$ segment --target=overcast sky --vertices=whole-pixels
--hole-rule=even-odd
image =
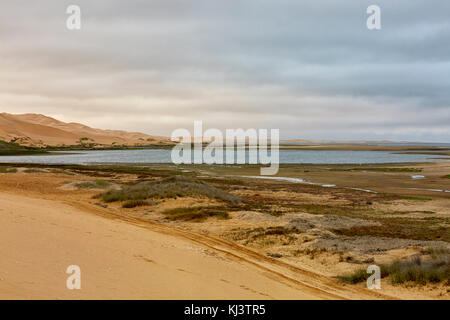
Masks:
[[[444,0],[208,0],[148,0],[144,1],[88,0],[55,1],[1,0],[0,8],[0,112],[46,114],[64,121],[79,122],[96,127],[168,135],[178,127],[192,128],[194,120],[204,120],[204,127],[229,128],[280,128],[281,138],[332,139],[383,139],[421,141],[450,142],[450,1]],[[81,6],[82,30],[67,30],[66,25],[66,9],[71,3]],[[371,31],[366,28],[366,8],[374,3],[381,7],[381,30]]]

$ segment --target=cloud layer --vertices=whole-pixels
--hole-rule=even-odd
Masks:
[[[0,110],[13,113],[36,112],[54,116],[62,120],[82,122],[95,127],[136,130],[152,134],[170,134],[173,129],[180,127],[191,128],[194,120],[203,120],[205,127],[230,128],[280,128],[282,138],[371,139],[388,139],[450,142],[450,35],[450,2],[439,0],[356,1],[346,0],[299,1],[295,0],[232,0],[228,1],[182,0],[120,1],[116,0],[38,1],[7,0],[0,3]],[[69,32],[66,27],[66,7],[71,4],[80,5],[82,14],[82,30]],[[375,3],[381,7],[382,30],[370,32],[366,27],[366,7]]]

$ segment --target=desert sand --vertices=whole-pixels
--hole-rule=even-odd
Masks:
[[[171,142],[168,137],[154,136],[136,132],[129,132],[118,130],[108,130],[96,129],[77,123],[66,123],[53,118],[38,114],[16,114],[0,113],[0,140],[8,142],[15,142],[22,145],[37,147],[56,146],[71,146],[83,144],[91,144],[97,146],[136,146],[165,143]]]
[[[70,197],[44,199],[29,188],[20,188],[20,183],[33,186],[39,178],[24,174],[22,179],[16,180],[16,187],[4,183],[0,192],[0,224],[2,228],[0,247],[0,299],[364,299],[391,298],[362,288],[345,285],[327,277],[277,261],[230,242],[173,227],[117,215],[107,209],[75,201]],[[67,290],[65,269],[70,265],[80,265],[82,286],[81,290]]]
[[[316,181],[331,181],[342,187],[337,189],[270,180],[229,178],[229,174],[250,175],[255,168],[194,167],[174,168],[161,165],[129,171],[127,167],[54,167],[17,165],[16,171],[0,174],[0,299],[393,299],[449,299],[445,285],[421,287],[393,286],[383,279],[382,291],[370,291],[363,284],[351,285],[339,281],[334,277],[371,264],[365,259],[374,258],[376,264],[414,255],[434,243],[445,244],[446,231],[431,232],[419,227],[425,224],[432,226],[446,225],[448,220],[448,196],[441,192],[427,192],[399,188],[397,196],[369,193],[345,188],[349,180],[365,182],[357,187],[381,190],[380,180],[401,187],[411,184],[427,187],[429,183],[448,185],[447,179],[442,177],[448,170],[447,163],[419,164],[428,179],[412,180],[409,172],[385,172],[374,166],[377,171],[349,171],[341,166],[335,166],[335,171],[327,171],[321,166],[282,166],[281,173],[286,176],[299,176]],[[77,184],[107,179],[110,188],[118,188],[144,180],[154,180],[172,173],[195,175],[208,182],[229,190],[248,199],[249,205],[263,203],[271,206],[256,212],[257,207],[230,212],[231,219],[210,218],[201,222],[187,221],[170,221],[164,213],[168,209],[204,206],[223,207],[223,203],[211,199],[182,197],[177,199],[165,199],[149,206],[126,209],[119,203],[106,203],[92,197],[105,190],[78,188]],[[397,221],[399,216],[407,219],[397,232],[407,232],[411,239],[386,238],[377,234],[377,226],[386,221]],[[68,265],[80,265],[82,274],[82,290],[68,290],[66,286]],[[368,225],[372,236],[337,235],[333,231]],[[294,223],[298,233],[263,235],[259,233],[276,228],[282,231]],[[362,205],[373,216],[371,220],[351,208]],[[327,205],[334,208],[332,213],[310,214],[311,210],[325,210]],[[350,215],[335,215],[334,210],[349,210]],[[419,194],[431,199],[410,198]],[[269,214],[273,210],[282,211],[281,215]],[[310,203],[322,204],[312,208]],[[326,250],[336,246],[337,251]],[[296,210],[288,209],[295,204]]]

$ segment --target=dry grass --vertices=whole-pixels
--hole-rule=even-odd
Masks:
[[[135,185],[126,187],[120,190],[111,190],[99,196],[106,202],[134,200],[159,199],[185,197],[201,197],[219,200],[232,204],[237,204],[241,202],[241,198],[197,180],[177,176],[154,181],[148,181],[139,183]]]
[[[88,181],[82,182],[75,184],[76,187],[80,189],[106,189],[110,187],[111,185],[111,183],[107,181],[101,180],[97,180],[93,181]]]
[[[3,167],[0,167],[0,173],[16,173],[17,171],[17,169],[15,168],[5,167],[1,166]]]
[[[265,247],[273,245],[277,243],[284,245],[288,245],[294,243],[298,240],[296,235],[300,233],[296,228],[288,228],[281,226],[274,226],[270,227],[262,227],[242,229],[240,228],[234,229],[228,232],[226,236],[230,239],[234,241],[243,241],[243,244],[247,245],[249,244],[253,244]]]
[[[436,249],[431,248],[421,252],[425,253],[425,257],[418,255],[412,257],[408,259],[394,261],[392,264],[384,265],[380,265],[381,273],[381,277],[384,278],[389,276],[392,284],[414,283],[420,285],[425,285],[429,283],[443,283],[446,285],[450,285],[450,250],[444,248]],[[365,281],[370,276],[365,269],[360,269],[349,275],[338,276],[338,279],[344,282],[354,284]]]
[[[22,172],[27,173],[46,173],[48,172],[44,170],[29,168],[31,169],[26,169]]]
[[[371,219],[371,220],[380,222],[382,226],[359,226],[346,229],[335,229],[331,230],[334,234],[355,237],[364,236],[368,236],[405,239],[421,240],[425,241],[430,240],[450,242],[450,230],[447,226],[448,218],[430,217],[417,219],[415,218],[399,218],[387,217],[385,218]],[[423,212],[427,214],[432,212]]]
[[[180,208],[170,209],[163,212],[169,220],[178,220],[185,221],[200,222],[205,220],[210,217],[215,217],[219,219],[229,219],[230,217],[227,211],[226,212],[227,208],[219,207],[191,207],[187,208]]]
[[[124,208],[134,208],[140,206],[147,206],[151,204],[147,201],[143,200],[128,200],[130,201],[126,201],[122,206]]]
[[[408,197],[404,198],[404,200],[415,201],[429,201],[433,200],[431,198],[419,197]]]

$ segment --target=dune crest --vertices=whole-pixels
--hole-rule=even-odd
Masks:
[[[18,114],[0,113],[0,140],[8,142],[14,142],[21,145],[36,147],[59,146],[90,146],[99,147],[122,146],[140,146],[160,144],[167,144],[171,142],[168,137],[156,136],[149,135],[137,132],[130,132],[118,130],[107,130],[92,128],[79,123],[68,123],[40,114]]]

